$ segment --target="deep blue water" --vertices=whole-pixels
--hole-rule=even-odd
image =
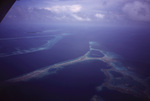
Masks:
[[[104,55],[100,52],[95,50],[91,50],[93,51],[90,51],[90,53],[89,57],[103,57]]]
[[[149,72],[150,62],[149,64],[150,56],[150,31],[146,29],[141,29],[107,28],[83,28],[70,28],[64,27],[60,30],[62,31],[46,33],[43,35],[50,35],[48,34],[58,35],[64,32],[70,33],[72,35],[65,36],[50,49],[35,52],[31,53],[17,55],[6,57],[0,57],[0,80],[1,82],[5,80],[19,76],[23,74],[31,72],[35,70],[61,62],[77,58],[85,54],[89,49],[89,41],[95,41],[100,44],[99,48],[105,50],[115,53],[123,57],[120,61],[122,61],[126,66],[130,66],[133,68],[130,70],[136,72],[140,77],[145,78],[150,76]],[[7,101],[13,100],[20,101],[18,100],[25,101],[51,101],[89,101],[93,95],[98,94],[106,101],[134,101],[143,101],[131,95],[130,95],[106,89],[98,93],[95,88],[100,85],[105,79],[104,73],[100,71],[100,68],[109,68],[109,66],[102,62],[94,61],[87,61],[84,62],[67,66],[63,69],[61,69],[55,74],[47,76],[43,78],[38,79],[25,82],[17,83],[0,89],[0,99],[4,99]],[[26,49],[39,46],[43,44],[53,37],[42,37],[42,38],[14,40],[0,40],[0,52],[4,52],[8,53],[15,50],[16,46],[21,47],[21,49]],[[36,31],[47,30],[43,27],[37,30],[36,28],[26,29],[10,29],[10,31],[5,29],[1,30],[1,35],[3,38],[22,37],[35,36],[39,35],[44,36]],[[115,77],[122,76],[116,73],[112,73]],[[58,29],[55,27],[51,27],[51,29]],[[22,33],[26,31],[28,33]]]
[[[28,82],[22,83],[17,84],[6,88],[3,93],[1,92],[3,96],[3,97],[1,98],[10,100],[11,99],[18,101],[20,100],[24,101],[28,100],[45,101],[50,101],[48,100],[57,101],[82,101],[87,101],[91,99],[91,97],[97,93],[95,87],[98,86],[103,83],[103,82],[105,78],[104,74],[99,70],[102,68],[104,68],[108,66],[104,63],[99,61],[86,61],[84,62],[78,63],[73,65],[67,66],[63,69],[57,72],[57,74],[52,75],[45,77],[41,79],[33,80]]]
[[[106,100],[104,101],[121,101],[119,100],[124,101],[143,101],[143,99],[134,97],[134,96],[127,94],[122,93],[112,90],[110,90],[106,88],[104,88],[103,92],[100,92],[99,95],[101,95],[102,98]]]
[[[3,70],[1,74],[4,74],[1,76],[1,80],[4,80],[24,74],[40,68],[55,64],[56,63],[61,62],[72,59],[77,58],[85,54],[89,49],[89,45],[87,40],[84,40],[78,36],[74,37],[75,36],[67,36],[67,37],[61,40],[52,47],[52,49],[49,49],[26,54],[17,55],[6,57],[4,57],[0,58],[1,62],[0,61],[1,69]],[[32,48],[32,44],[31,47],[29,42],[28,47]],[[32,40],[33,44],[35,41]],[[20,43],[23,45],[24,45],[24,43]],[[9,47],[10,49],[12,48],[10,47]],[[37,41],[39,40],[38,38]],[[43,39],[46,40],[48,39]],[[26,42],[25,45],[27,44]]]

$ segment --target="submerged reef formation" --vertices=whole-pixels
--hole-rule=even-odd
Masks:
[[[103,90],[103,88],[107,88],[113,90],[123,93],[128,94],[130,94],[143,99],[147,101],[150,100],[150,93],[149,85],[147,85],[147,82],[146,82],[140,78],[134,73],[128,70],[128,68],[122,64],[119,60],[120,57],[117,55],[111,52],[106,51],[99,49],[98,44],[97,42],[91,42],[93,41],[89,42],[89,51],[84,54],[84,55],[79,57],[75,59],[70,60],[59,63],[54,64],[32,72],[26,74],[18,77],[7,80],[5,83],[13,83],[29,81],[29,80],[41,78],[48,75],[55,73],[57,73],[58,70],[65,68],[65,66],[66,66],[89,60],[98,60],[103,62],[107,64],[110,68],[100,68],[100,69],[104,74],[106,77],[105,81],[100,85],[97,87],[96,88],[98,92],[104,91]],[[103,101],[103,99],[98,97],[97,95],[90,100],[93,101]],[[57,37],[53,40],[57,41],[61,38]]]

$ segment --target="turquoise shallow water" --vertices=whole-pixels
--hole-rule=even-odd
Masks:
[[[149,86],[144,86],[148,84],[147,80],[149,76],[147,67],[149,67],[147,61],[141,59],[145,58],[148,59],[149,54],[145,55],[146,49],[144,49],[145,45],[147,48],[149,43],[144,42],[144,46],[140,45],[141,44],[135,45],[142,42],[135,39],[135,35],[138,39],[141,34],[134,34],[129,31],[125,32],[125,30],[121,31],[113,30],[115,32],[100,30],[102,31],[94,30],[92,31],[78,30],[71,33],[71,29],[61,31],[69,34],[56,33],[56,36],[44,37],[35,37],[31,40],[28,35],[21,41],[17,39],[13,39],[17,42],[9,45],[12,46],[7,49],[1,46],[1,48],[9,51],[2,51],[7,53],[2,57],[0,57],[1,77],[0,76],[1,82],[7,80],[10,82],[4,86],[1,86],[0,93],[2,96],[0,99],[6,99],[6,101],[9,101],[10,99],[26,101],[28,100],[45,101],[53,100],[54,101],[90,101],[93,97],[97,96],[97,98],[106,101],[127,101],[126,97],[129,97],[128,101],[143,101],[143,99],[147,99],[147,95],[144,95],[143,91],[149,90]],[[1,41],[11,43],[12,39],[6,39],[0,40]],[[45,33],[52,33],[50,32],[43,32],[39,31],[36,33],[31,31],[32,34]],[[21,48],[16,48],[15,45],[18,46],[18,41]],[[143,69],[141,65],[137,66],[139,63],[144,65]],[[143,50],[139,49],[139,45],[143,48]],[[9,50],[9,48],[14,48],[13,50]],[[36,42],[37,44],[29,44]],[[136,57],[138,53],[139,57]],[[23,43],[26,41],[28,43]],[[143,72],[139,71],[143,70]]]

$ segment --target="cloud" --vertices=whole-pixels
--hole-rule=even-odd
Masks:
[[[106,16],[105,15],[100,13],[96,13],[98,14],[95,14],[95,17],[102,19]]]
[[[135,1],[134,2],[125,4],[124,8],[123,6],[123,11],[126,15],[127,13],[127,16],[133,20],[144,21],[150,21],[150,6],[147,2]]]
[[[79,21],[91,21],[91,19],[87,17],[85,18],[79,16],[74,14],[72,14],[72,17]]]
[[[131,23],[138,22],[143,22],[150,21],[150,2],[147,0],[142,1],[142,0],[94,0],[51,0],[53,1],[45,0],[37,2],[35,1],[37,0],[33,0],[35,5],[31,6],[22,6],[24,4],[22,0],[22,5],[18,1],[18,5],[14,5],[14,6],[7,16],[7,20],[9,18],[8,22],[12,21],[16,21],[24,23],[25,22],[34,23],[54,23],[52,22],[59,23],[73,22],[76,21],[81,22],[86,21],[90,21],[93,23],[99,23],[103,24],[106,23],[111,24],[114,22],[115,24],[128,23],[129,20]]]
[[[4,20],[7,22],[27,23],[34,23],[38,22],[42,23],[40,22],[45,22],[54,20],[55,14],[52,12],[45,9],[35,8],[26,7],[18,6],[14,6],[9,12],[6,16]]]
[[[47,7],[43,9],[49,10],[53,12],[59,13],[61,12],[65,12],[68,13],[66,12],[76,13],[81,11],[82,7],[81,5],[63,5],[59,6],[61,5],[55,5],[57,6]]]

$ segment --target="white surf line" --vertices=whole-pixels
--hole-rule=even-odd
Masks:
[[[11,56],[24,54],[31,53],[44,50],[50,49],[59,41],[66,35],[70,35],[66,33],[64,33],[60,35],[54,35],[56,36],[52,39],[48,40],[49,41],[45,44],[39,47],[33,48],[32,48],[25,50],[16,49],[16,51],[9,53],[0,53],[0,57],[6,57]]]

